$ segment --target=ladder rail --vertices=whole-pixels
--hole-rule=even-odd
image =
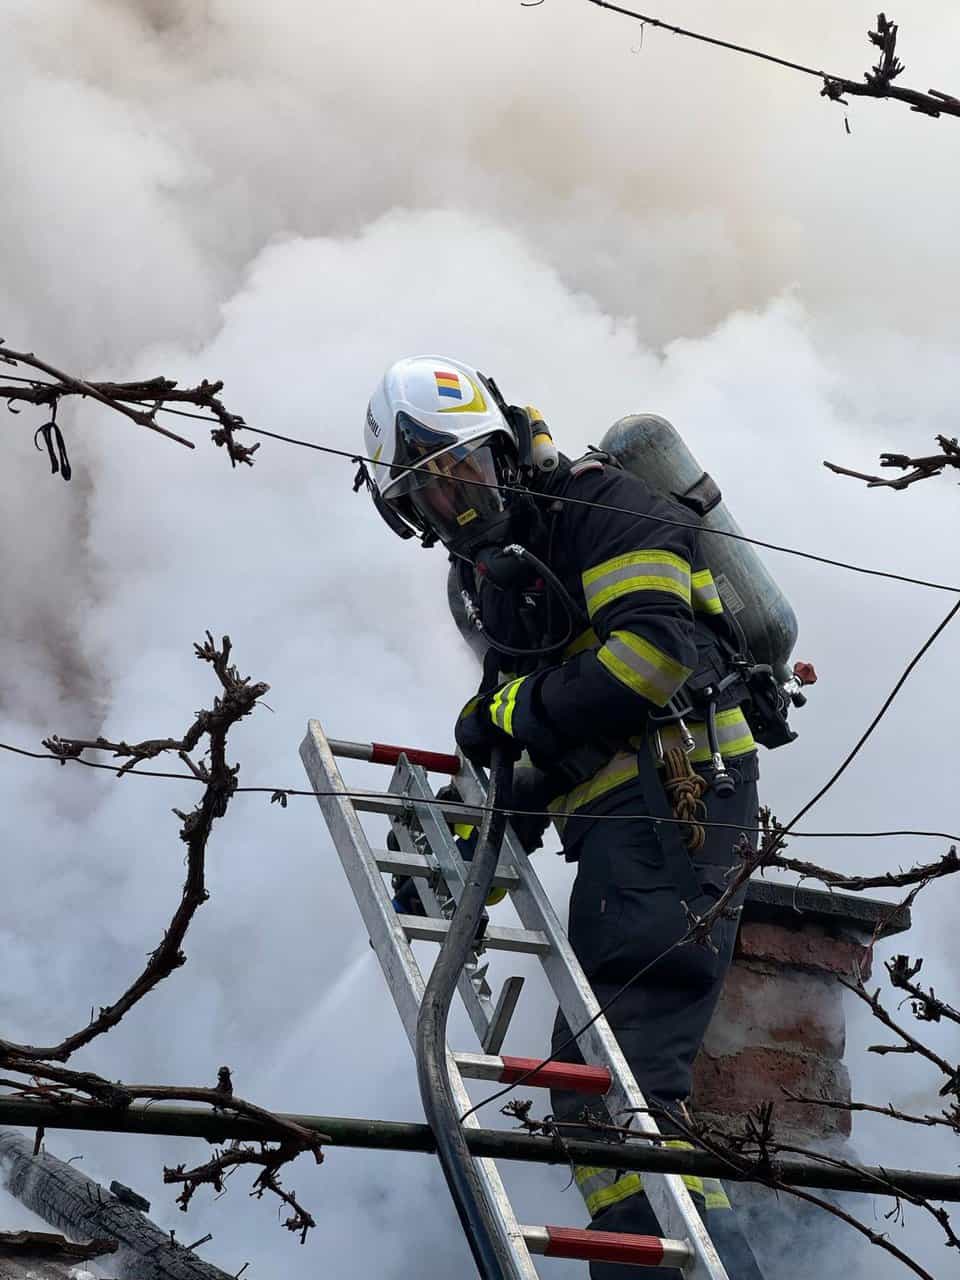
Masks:
[[[563,1013],[573,1032],[591,1023],[578,1040],[585,1062],[608,1067],[612,1078],[611,1088],[604,1100],[615,1124],[632,1115],[638,1134],[654,1138],[659,1136],[659,1126],[644,1110],[647,1102],[605,1017],[598,1015],[600,1007],[548,896],[527,855],[509,826],[501,859],[518,873],[520,886],[511,893],[511,900],[524,927],[544,934],[550,944],[550,953],[541,956],[542,965]],[[644,1189],[664,1236],[690,1240],[693,1255],[684,1276],[690,1280],[728,1280],[727,1273],[680,1175],[644,1175]],[[482,773],[466,759],[456,781],[464,800],[473,805],[485,804],[486,788]]]
[[[426,983],[384,884],[378,865],[319,720],[311,719],[299,753],[314,790],[331,793],[316,796],[320,807],[410,1043],[415,1051],[417,1019]],[[512,1252],[517,1280],[538,1280],[538,1275],[494,1160],[487,1158],[473,1159],[484,1195],[493,1212],[506,1247]],[[446,1051],[453,1097],[462,1115],[472,1104],[452,1051]],[[394,814],[401,815],[404,802],[398,800]],[[480,1127],[475,1116],[465,1122],[472,1127]]]
[[[451,926],[444,913],[444,894],[459,900],[466,870],[446,822],[481,822],[488,802],[484,774],[465,760],[456,779],[465,806],[437,804],[422,767],[400,753],[391,790],[404,794],[347,793],[330,745],[319,722],[311,719],[300,753],[314,789],[336,793],[317,797],[407,1034],[416,1052],[416,1024],[425,984],[409,941],[417,936],[441,942]],[[509,882],[512,901],[523,929],[489,928],[483,945],[537,954],[568,1024],[575,1030],[591,1024],[578,1039],[585,1062],[609,1072],[611,1084],[604,1100],[613,1119],[622,1122],[627,1111],[633,1115],[638,1139],[658,1140],[659,1128],[644,1110],[645,1099],[608,1024],[589,985],[551,903],[522,846],[508,826],[497,871],[497,880]],[[644,1188],[666,1241],[687,1251],[684,1280],[729,1280],[680,1175],[644,1174]],[[421,894],[428,916],[397,916],[382,879],[383,850],[371,850],[357,811],[387,815],[415,874],[427,892]],[[492,1160],[475,1160],[486,1207],[493,1209],[523,1280],[536,1280],[529,1229],[519,1225],[499,1174]],[[447,1046],[446,1057],[452,1089],[462,1115],[472,1108],[459,1065],[479,1075],[467,1054],[455,1055]],[[472,988],[464,1003],[482,1045],[490,1025],[489,1006]],[[463,1123],[478,1128],[478,1115],[470,1114]]]

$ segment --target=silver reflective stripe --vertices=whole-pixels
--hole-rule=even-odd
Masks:
[[[665,653],[643,637],[629,631],[614,631],[597,653],[598,659],[612,675],[622,683],[658,706],[663,706],[691,674],[691,670]]]
[[[591,620],[599,609],[625,595],[641,591],[658,591],[674,594],[689,605],[691,600],[690,566],[680,557],[663,550],[629,552],[610,559],[585,571],[582,578],[585,599]]]
[[[716,728],[718,744],[722,755],[727,758],[732,758],[755,751],[756,744],[743,712],[738,706],[716,715]],[[685,722],[695,742],[695,747],[689,757],[693,763],[703,763],[711,758],[705,722],[689,720]],[[661,730],[661,739],[664,749],[683,745],[679,731],[675,725],[666,725]]]
[[[607,1168],[587,1166],[576,1166],[574,1172],[576,1182],[590,1214],[595,1217],[606,1208],[631,1196],[641,1193],[643,1189],[642,1177],[638,1173]]]

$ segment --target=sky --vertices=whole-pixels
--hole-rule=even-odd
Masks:
[[[0,58],[0,148],[7,187],[0,209],[0,335],[83,377],[224,378],[227,406],[267,429],[357,450],[366,400],[387,364],[416,351],[450,354],[492,372],[511,399],[540,406],[564,451],[575,455],[625,412],[656,411],[675,423],[747,532],[767,540],[907,575],[956,583],[956,490],[948,476],[902,493],[869,490],[824,470],[823,458],[871,471],[881,450],[927,452],[936,432],[956,433],[957,121],[927,119],[889,102],[827,103],[815,79],[685,41],[576,1],[455,0],[320,7],[297,0],[6,0]],[[230,634],[240,670],[272,684],[264,706],[230,735],[245,784],[304,785],[297,749],[310,716],[336,737],[451,748],[453,719],[477,677],[445,611],[445,559],[394,538],[352,487],[350,463],[265,440],[253,468],[232,469],[200,424],[181,422],[198,446],[189,451],[85,402],[60,411],[75,478],[65,486],[31,444],[41,414],[6,415],[0,487],[0,740],[34,748],[46,734],[135,739],[181,733],[214,689],[191,647],[207,630]],[[227,1062],[239,1093],[282,1110],[419,1119],[414,1064],[314,802],[238,796],[209,843],[209,899],[187,937],[188,964],[75,1063],[123,1079],[212,1084]],[[171,809],[193,803],[190,787],[2,758],[6,888],[0,914],[0,1024],[9,1039],[56,1040],[128,984],[179,900],[183,858]],[[182,1238],[214,1232],[207,1257],[244,1274],[407,1276],[413,1250],[427,1278],[470,1267],[438,1170],[424,1157],[331,1152],[321,1170],[295,1167],[288,1178],[319,1220],[303,1249],[236,1182],[217,1204],[201,1192],[185,1219],[160,1181],[161,1164],[207,1156],[201,1143],[49,1134],[48,1149],[138,1188]],[[791,747],[763,757],[764,800],[786,819],[830,776],[953,597],[770,553],[766,561],[801,619],[797,653],[821,672]],[[949,630],[924,661],[853,768],[806,821],[808,831],[958,827],[949,783],[957,746],[949,701],[956,639]],[[664,0],[661,17],[852,77],[872,61],[873,6],[809,0],[800,25],[792,9],[751,0]],[[955,91],[960,13],[944,0],[918,0],[903,17],[904,83]],[[876,1032],[849,1011],[855,1096],[936,1107],[936,1078],[860,1051]],[[956,972],[955,887],[947,882],[918,903],[909,945],[939,988]],[[860,872],[938,856],[942,842],[797,840],[790,852]],[[857,1123],[854,1140],[867,1160],[950,1169],[957,1157],[929,1135]],[[584,1210],[562,1174],[515,1170],[509,1178],[525,1221],[582,1222]],[[547,1043],[551,1001],[533,982],[507,1051],[534,1055]],[[938,1275],[944,1251],[927,1226],[909,1217],[905,1237]],[[544,854],[541,871],[562,910],[570,869]],[[351,764],[347,781],[382,787],[382,771]],[[901,1272],[869,1251],[863,1264],[883,1279]],[[0,1200],[0,1226],[22,1222],[19,1207]]]

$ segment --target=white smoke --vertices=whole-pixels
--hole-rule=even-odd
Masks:
[[[955,432],[953,231],[958,193],[955,128],[878,102],[839,108],[817,98],[817,82],[677,40],[639,27],[579,3],[354,5],[331,13],[303,3],[13,0],[0,53],[6,198],[0,207],[3,336],[88,376],[224,377],[226,402],[256,425],[354,450],[371,385],[388,362],[413,350],[446,350],[492,370],[509,395],[538,403],[571,453],[626,411],[653,410],[674,419],[749,533],[835,557],[954,582],[955,496],[947,478],[904,494],[869,492],[820,468],[824,457],[871,470],[881,448],[925,451],[935,431]],[[212,694],[211,674],[189,655],[206,627],[231,633],[240,669],[273,684],[267,702],[230,740],[245,783],[302,784],[297,745],[312,714],[336,736],[450,746],[452,721],[476,674],[445,613],[443,558],[397,542],[350,487],[351,464],[264,440],[255,468],[233,471],[197,423],[193,454],[85,403],[60,413],[77,476],[65,487],[30,446],[38,412],[7,418],[3,474],[0,737],[34,746],[45,733],[141,738],[179,731]],[[126,1079],[211,1082],[226,1061],[241,1092],[280,1109],[407,1118],[419,1114],[412,1061],[314,802],[238,796],[210,844],[210,901],[187,938],[188,966],[78,1062]],[[0,1017],[9,1038],[54,1039],[123,987],[158,938],[179,892],[181,853],[170,808],[191,803],[187,784],[126,780],[5,757],[0,790],[9,825]],[[332,1151],[322,1170],[293,1170],[292,1183],[318,1215],[317,1239],[301,1250],[274,1229],[270,1208],[234,1194],[214,1205],[200,1195],[179,1234],[215,1232],[209,1255],[228,1269],[306,1277],[323,1257],[331,1273],[406,1275],[414,1248],[427,1276],[465,1267],[464,1247],[433,1161]],[[827,778],[952,597],[771,554],[768,562],[802,618],[800,650],[822,669],[795,747],[764,759],[766,801],[786,818]],[[948,634],[918,670],[868,749],[806,824],[820,830],[951,826],[945,762],[954,758]],[[840,14],[823,0],[807,6],[803,28],[755,0],[730,0],[720,32],[844,74],[865,65],[871,9]],[[158,1168],[206,1149],[178,1141],[84,1137],[90,1160],[151,1196],[157,1219],[181,1227]],[[908,80],[950,89],[960,20],[952,7],[929,0],[903,33]],[[793,852],[857,870],[934,856],[939,844],[796,841]],[[583,1212],[559,1173],[513,1172],[526,1221],[580,1222]],[[921,900],[909,943],[945,983],[955,951],[945,911]],[[507,1045],[534,1054],[546,1043],[550,1005],[534,997]],[[854,1060],[856,1093],[884,1100],[904,1087],[880,1062]],[[715,7],[697,1],[663,16],[718,31]],[[856,1132],[865,1157],[890,1160],[889,1136],[865,1125]],[[925,1131],[917,1164],[948,1160]],[[546,861],[544,871],[562,903],[567,870]],[[930,1232],[912,1231],[911,1245],[940,1258]],[[347,777],[379,787],[383,774],[356,766]]]

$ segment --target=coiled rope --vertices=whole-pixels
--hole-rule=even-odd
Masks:
[[[675,817],[685,824],[681,831],[681,837],[690,853],[695,854],[703,848],[706,840],[706,832],[701,823],[708,817],[703,797],[708,787],[708,781],[693,769],[686,753],[679,747],[670,747],[664,753],[664,770],[663,785]]]

